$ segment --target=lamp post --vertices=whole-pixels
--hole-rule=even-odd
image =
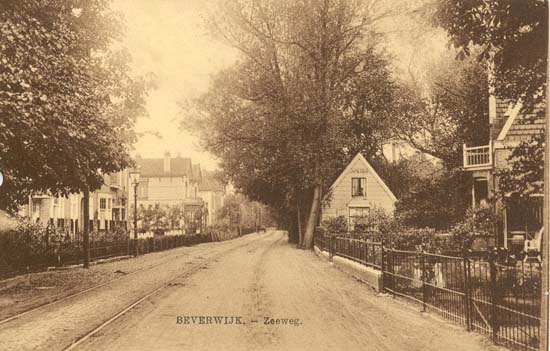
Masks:
[[[134,188],[134,226],[133,224],[134,230],[134,238],[133,242],[134,256],[138,256],[138,250],[137,241],[138,237],[137,224],[137,199],[138,195],[137,191],[139,183],[140,177],[140,173],[139,169],[134,169],[129,172],[129,175],[130,181]]]

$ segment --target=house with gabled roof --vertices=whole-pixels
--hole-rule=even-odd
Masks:
[[[136,162],[141,174],[138,189],[138,206],[148,207],[152,207],[157,204],[163,206],[180,206],[183,208],[186,225],[193,223],[193,227],[202,227],[204,224],[203,211],[204,213],[204,201],[199,197],[198,188],[201,181],[201,170],[199,164],[193,164],[190,158],[184,158],[180,156],[172,157],[170,153],[166,152],[163,158],[145,158],[137,157]]]
[[[352,230],[358,218],[365,216],[372,208],[380,208],[384,210],[388,213],[393,213],[397,199],[388,187],[361,153],[358,153],[340,174],[331,186],[327,194],[323,200],[323,207],[321,213],[322,220],[344,216],[348,222],[348,228]]]
[[[182,204],[186,201],[193,202],[198,196],[197,190],[200,179],[197,179],[196,174],[193,169],[191,159],[180,157],[172,157],[168,151],[163,158],[145,158],[137,157],[136,162],[141,173],[140,182],[138,188],[138,200],[140,204],[145,206],[157,204],[166,205],[178,205]]]
[[[489,121],[491,129],[490,138],[486,145],[476,146],[463,145],[463,169],[472,173],[473,178],[472,187],[472,208],[476,207],[494,196],[499,191],[499,183],[498,174],[499,170],[510,169],[513,161],[509,160],[513,148],[518,146],[522,142],[529,141],[544,131],[545,121],[541,118],[542,106],[532,111],[525,111],[521,102],[508,102],[491,97],[489,104]],[[532,194],[529,199],[520,201],[512,196],[507,196],[504,201],[497,202],[495,209],[502,219],[497,229],[497,245],[509,248],[515,241],[532,239],[542,226],[542,194]]]

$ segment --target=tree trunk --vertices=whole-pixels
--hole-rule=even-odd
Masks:
[[[304,248],[308,250],[313,247],[313,242],[314,230],[320,204],[321,200],[321,182],[317,180],[314,188],[312,204],[311,206],[305,233],[304,238]]]
[[[301,218],[301,212],[300,203],[298,199],[296,203],[297,214],[298,234],[298,243],[297,247],[299,248],[303,248],[304,239],[303,236]]]
[[[89,191],[87,188],[84,192],[83,200],[84,204],[83,205],[84,209],[83,218],[84,223],[83,224],[83,268],[89,268],[90,255],[89,244],[89,199],[90,201],[89,195]]]

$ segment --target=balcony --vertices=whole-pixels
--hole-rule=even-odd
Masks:
[[[475,170],[488,169],[492,167],[492,149],[491,145],[478,146],[474,147],[468,147],[465,145],[463,145],[463,165],[464,169],[471,170]]]

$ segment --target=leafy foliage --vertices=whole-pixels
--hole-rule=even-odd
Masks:
[[[323,220],[322,225],[322,227],[327,235],[329,235],[342,234],[347,232],[348,226],[347,220],[345,216],[340,216],[336,217],[333,217]]]
[[[379,39],[372,26],[380,14],[373,13],[371,1],[323,1],[315,0],[299,2],[285,0],[259,2],[247,1],[227,1],[211,20],[213,32],[226,43],[238,49],[242,54],[242,61],[215,76],[210,90],[196,101],[188,112],[188,123],[199,132],[206,148],[221,159],[224,172],[237,188],[252,199],[269,204],[281,214],[295,213],[296,202],[307,208],[313,208],[307,222],[306,241],[310,242],[317,208],[320,202],[319,190],[329,182],[358,151],[364,151],[367,157],[373,156],[388,137],[393,117],[391,106],[393,87],[385,58],[376,47]],[[310,198],[302,203],[306,193]]]
[[[172,206],[162,205],[158,203],[152,206],[147,206],[139,205],[137,213],[138,227],[140,231],[144,233],[149,232],[153,232],[157,234],[162,234],[166,231],[180,229],[182,229],[183,223],[189,223],[184,220],[185,216],[183,206],[181,205],[176,205]]]
[[[1,1],[0,9],[0,165],[6,177],[5,185],[0,190],[0,208],[15,211],[28,194],[33,191],[66,194],[89,188],[93,191],[103,184],[103,174],[118,171],[130,165],[129,148],[136,138],[133,128],[137,116],[144,114],[144,97],[150,82],[146,78],[131,78],[128,53],[116,46],[122,30],[120,19],[110,9],[108,0],[22,0],[18,1]]]
[[[544,149],[543,145],[544,139],[544,133],[541,133],[529,141],[521,142],[517,147],[513,148],[511,154],[507,159],[512,168],[508,169],[502,169],[497,172],[499,179],[499,196],[503,197],[514,194],[524,198],[534,194],[542,194],[544,186],[543,182],[544,170]]]
[[[507,0],[496,1],[488,0],[460,1],[448,0],[439,0],[435,9],[434,18],[435,23],[443,28],[449,33],[453,45],[461,50],[462,57],[470,56],[473,44],[479,46],[483,49],[477,56],[482,60],[487,60],[494,54],[496,86],[495,91],[497,96],[513,101],[522,98],[526,106],[530,109],[544,102],[544,93],[546,89],[546,73],[548,50],[548,2],[544,0],[527,0],[523,1]]]
[[[395,126],[395,133],[398,138],[408,143],[417,149],[441,160],[449,170],[462,164],[462,145],[484,145],[489,138],[488,113],[488,88],[485,70],[484,66],[472,59],[458,61],[445,57],[433,63],[436,68],[429,72],[423,87],[416,80],[401,87],[402,95],[396,106],[400,120]]]
[[[410,186],[404,191],[396,204],[395,214],[404,225],[419,228],[428,227],[438,229],[446,229],[462,219],[471,201],[468,195],[471,190],[470,185],[471,179],[470,175],[458,169],[448,170],[430,162],[423,162],[410,165],[417,171],[405,174],[410,177]]]
[[[539,118],[543,118],[545,111],[545,102],[547,78],[548,42],[548,0],[531,0],[519,1],[509,0],[497,1],[483,0],[467,1],[439,0],[434,13],[435,23],[447,31],[454,46],[461,50],[462,57],[470,56],[473,46],[479,46],[482,50],[475,55],[480,61],[488,63],[488,69],[492,71],[491,62],[494,62],[494,83],[491,87],[497,96],[507,101],[522,101],[524,111],[535,111]],[[543,160],[542,134],[528,142],[524,142],[514,149],[508,161],[512,163],[512,169],[500,171],[499,187],[501,196],[508,193],[524,196],[541,190],[542,184]]]

